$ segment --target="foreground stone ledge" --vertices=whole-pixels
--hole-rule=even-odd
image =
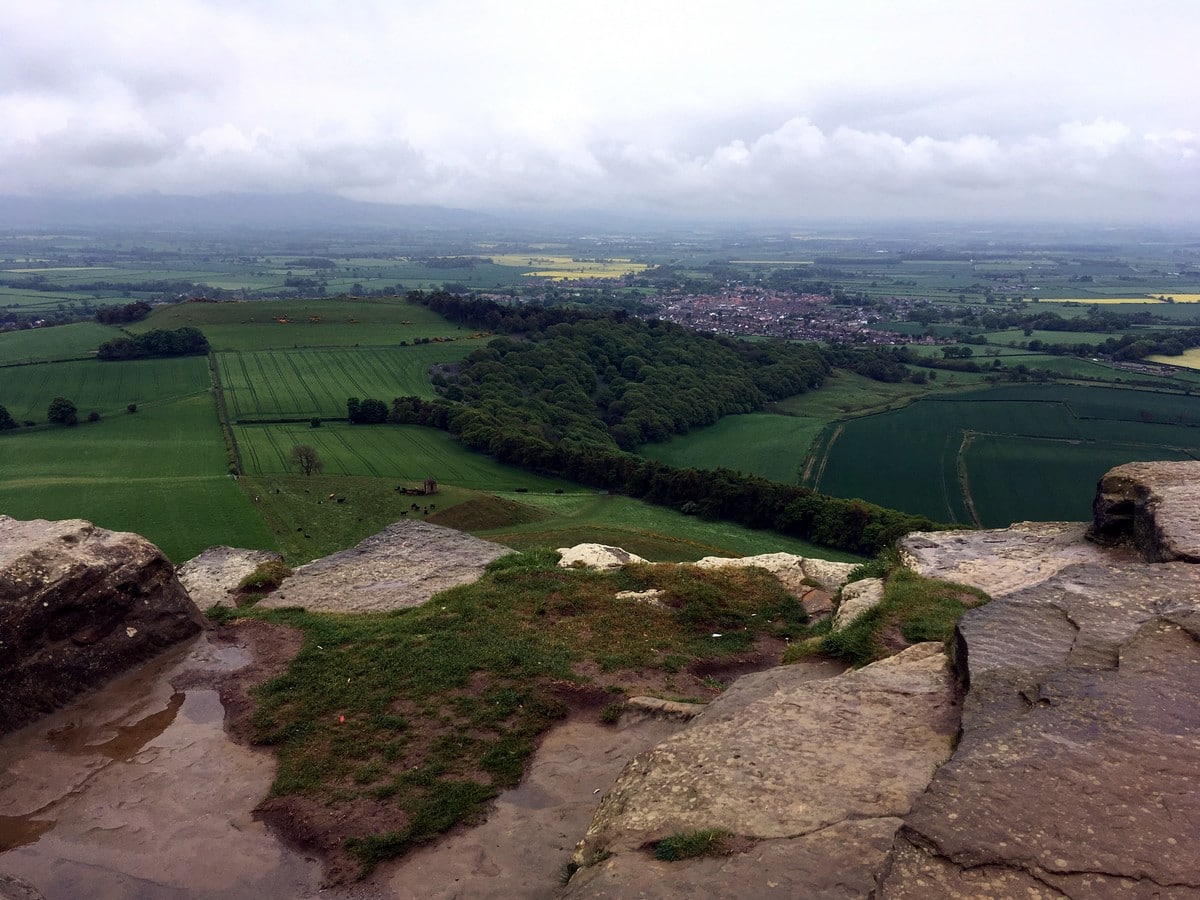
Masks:
[[[770,895],[769,883],[795,885],[799,896],[848,896],[837,884],[853,883],[867,889],[884,863],[892,835],[937,768],[949,757],[959,715],[955,686],[941,644],[921,644],[871,666],[828,678],[825,668],[783,667],[742,677],[684,730],[631,762],[604,799],[573,859],[582,866],[612,853],[610,857],[575,874],[566,894],[572,897],[674,896],[713,897]],[[756,843],[744,856],[666,865],[650,863],[641,848],[674,832],[718,827]],[[825,883],[830,893],[815,889]]]

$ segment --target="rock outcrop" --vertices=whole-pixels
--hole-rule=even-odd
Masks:
[[[910,536],[903,545],[921,574],[970,572],[970,582],[989,591],[989,575],[1004,595],[963,615],[958,628],[958,667],[970,684],[963,711],[961,742],[952,760],[941,768],[907,820],[881,881],[880,897],[917,898],[936,896],[1200,897],[1200,741],[1200,567],[1186,562],[1148,563],[1142,559],[1184,558],[1198,535],[1185,524],[1197,507],[1178,503],[1200,485],[1200,463],[1120,466],[1100,482],[1095,531],[1111,533],[1113,494],[1144,499],[1124,532],[1129,549],[1109,551],[1060,539],[1068,533],[1081,540],[1084,527],[1060,527],[1038,554],[1018,555],[1027,582],[1019,585],[1002,549],[1027,548],[1031,526],[1018,526],[1007,541],[1002,532],[961,535],[931,555],[928,535]],[[1001,559],[985,559],[999,546]]]
[[[330,555],[298,568],[279,588],[258,603],[264,608],[302,607],[313,611],[347,612],[385,611],[420,605],[440,591],[476,580],[489,562],[514,551],[507,547],[475,538],[463,532],[425,522],[402,520],[365,539],[353,548]]]
[[[201,631],[205,621],[175,576],[174,566],[156,547],[137,535],[107,531],[82,520],[17,520],[0,515],[0,734],[20,726],[169,646]]]
[[[956,675],[966,691],[959,719],[939,649],[923,644],[856,672],[800,684],[785,667],[742,678],[681,732],[631,763],[605,799],[575,857],[581,868],[565,890],[568,897],[667,896],[944,897],[1200,898],[1200,574],[1200,463],[1144,463],[1116,468],[1100,482],[1094,523],[1020,523],[1008,529],[909,535],[900,545],[903,561],[920,574],[981,588],[993,602],[967,611],[960,620],[954,651]],[[647,849],[671,832],[723,827],[744,839],[731,855],[676,863],[655,862]],[[948,761],[950,736],[961,723],[960,740]]]
[[[841,599],[834,616],[832,627],[835,631],[843,629],[882,602],[884,594],[884,582],[878,578],[866,578],[845,586],[842,590]]]
[[[921,643],[890,659],[832,678],[821,678],[828,670],[795,666],[744,676],[682,731],[630,763],[604,799],[574,859],[585,867],[573,877],[567,897],[687,896],[694,897],[767,896],[771,887],[790,886],[781,896],[836,897],[865,895],[884,862],[894,834],[936,768],[949,757],[958,721],[957,694],[941,645]],[[675,832],[719,827],[754,845],[751,850],[731,857],[666,864],[655,861],[645,847]]]
[[[752,567],[762,568],[774,574],[787,589],[799,597],[815,584],[829,591],[836,591],[847,579],[855,564],[804,557],[788,553],[778,552],[738,558],[705,557],[696,562],[696,566],[703,568],[717,568],[729,566]]]
[[[177,575],[190,596],[199,608],[206,610],[215,605],[232,607],[236,605],[239,584],[263,563],[282,562],[282,555],[273,551],[232,548],[225,546],[214,546],[180,566]]]
[[[1093,506],[1092,536],[1104,543],[1130,541],[1148,562],[1180,560],[1200,563],[1200,480],[1195,462],[1135,462],[1116,467],[1101,479]]]
[[[568,548],[557,548],[560,555],[559,566],[565,568],[579,567],[599,569],[615,569],[627,564],[646,563],[645,559],[621,548],[595,543],[584,543]]]

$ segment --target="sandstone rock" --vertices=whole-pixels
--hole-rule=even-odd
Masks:
[[[215,605],[232,607],[236,605],[236,596],[240,582],[255,571],[259,565],[269,562],[282,562],[282,556],[275,551],[242,549],[214,545],[178,568],[177,576],[189,595],[199,608],[208,609]]]
[[[350,549],[336,553],[300,567],[277,590],[259,602],[259,606],[267,608],[302,607],[312,610],[342,612],[381,611],[418,606],[442,590],[477,580],[488,563],[514,551],[501,545],[478,539],[459,531],[425,522],[403,520],[393,524]]]
[[[817,678],[802,666],[784,667],[742,677],[684,730],[631,762],[605,797],[573,859],[582,864],[613,853],[610,859],[576,873],[566,893],[570,897],[633,896],[765,896],[772,881],[798,886],[790,896],[862,896],[884,862],[890,838],[938,766],[949,756],[958,721],[955,687],[940,644],[919,644],[892,658],[831,678]],[[675,831],[717,827],[759,842],[744,857],[662,865],[648,862],[638,849]]]
[[[1067,566],[1083,563],[1107,564],[1110,559],[1118,558],[1085,540],[1087,523],[1042,523],[1022,522],[1005,529],[912,533],[898,543],[903,564],[921,575],[979,588],[997,598],[1048,579]]]
[[[833,608],[833,594],[823,589],[813,588],[807,590],[800,598],[803,606],[807,614],[814,619],[823,617],[831,613]]]
[[[1093,507],[1092,535],[1101,542],[1111,543],[1129,540],[1148,562],[1176,560],[1200,562],[1200,461],[1178,462],[1135,462],[1116,467],[1101,477]]]
[[[854,568],[855,564],[807,558],[793,554],[779,552],[739,558],[705,557],[694,564],[701,568],[719,568],[728,566],[755,567],[764,569],[775,575],[789,592],[797,596],[803,595],[811,586],[807,581],[815,581],[827,589],[834,590],[841,586]]]
[[[1200,642],[1200,567],[1183,563],[1151,565],[1116,561],[1109,565],[1074,565],[1033,587],[967,612],[960,623],[959,652],[971,685],[963,710],[961,743],[909,815],[881,887],[881,897],[976,896],[1024,896],[1027,889],[1071,897],[1200,897],[1200,799],[1195,780],[1200,764]]]
[[[107,531],[82,520],[20,521],[0,515],[0,686],[0,733],[14,729],[169,646],[202,630],[205,620],[177,580],[173,566],[157,548],[137,535]]]
[[[833,630],[837,631],[846,627],[858,618],[882,602],[884,594],[884,582],[878,578],[866,578],[845,586],[842,590],[841,600],[834,615]]]
[[[643,558],[617,547],[593,543],[583,543],[570,548],[558,548],[561,558],[558,565],[564,568],[579,566],[598,569],[614,569],[630,563],[646,563]]]

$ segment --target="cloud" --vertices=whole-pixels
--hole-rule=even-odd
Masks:
[[[1188,37],[1200,28],[1200,8],[1185,0],[1146,0],[1135,18],[1119,0],[1014,1],[1000,6],[917,0],[904,4],[762,0],[732,15],[727,3],[706,0],[577,4],[530,0],[519,7],[480,0],[349,0],[338,4],[296,1],[165,0],[161,3],[0,0],[5,51],[0,65],[0,193],[102,193],[320,190],[361,199],[483,208],[595,208],[741,217],[1005,215],[1187,217],[1200,197],[1199,119],[1191,93],[1198,74]]]

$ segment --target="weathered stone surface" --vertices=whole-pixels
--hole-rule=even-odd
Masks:
[[[1104,475],[1099,483],[1093,506],[1092,534],[1097,540],[1108,543],[1130,541],[1148,562],[1179,560],[1200,563],[1200,461],[1177,462],[1135,462],[1116,467]]]
[[[393,524],[350,549],[336,553],[300,567],[277,590],[259,602],[261,607],[278,608],[297,606],[319,611],[380,611],[411,607],[422,604],[439,591],[476,580],[489,562],[514,551],[501,545],[478,539],[456,530],[424,522],[404,520]]]
[[[255,571],[259,565],[269,562],[282,562],[282,556],[275,551],[232,548],[225,546],[214,546],[207,549],[178,568],[177,576],[189,595],[199,608],[208,609],[215,605],[235,607],[236,596],[240,582]]]
[[[841,599],[834,616],[833,627],[835,631],[845,628],[855,620],[882,602],[884,593],[884,582],[878,578],[867,578],[845,586],[842,590]]]
[[[558,565],[563,568],[582,567],[601,569],[614,569],[630,563],[646,563],[645,559],[622,548],[593,543],[584,543],[568,548],[557,548],[561,558]]]
[[[1200,567],[1184,563],[1147,565],[1119,557],[1106,566],[1083,564],[1063,568],[1055,577],[966,613],[960,623],[959,654],[971,682],[963,713],[961,741],[952,760],[941,768],[909,816],[881,890],[881,897],[974,896],[1023,896],[1031,889],[1043,896],[1094,897],[1200,897],[1200,792],[1196,790],[1200,753]]]
[[[7,732],[59,706],[75,696],[202,629],[205,621],[175,576],[174,567],[156,547],[137,535],[107,531],[82,520],[22,521],[0,515],[0,686],[0,733]]]
[[[798,665],[742,677],[684,730],[631,762],[606,796],[573,859],[582,864],[611,852],[615,859],[579,872],[571,882],[568,896],[677,895],[680,878],[691,878],[689,864],[673,864],[656,890],[622,882],[620,874],[645,868],[641,847],[682,829],[721,828],[750,839],[784,843],[786,847],[757,846],[747,857],[696,862],[708,875],[686,883],[697,887],[693,897],[769,895],[771,885],[827,885],[826,893],[798,892],[791,896],[860,896],[884,862],[888,839],[936,769],[949,755],[958,720],[955,688],[940,644],[920,644],[879,663],[827,679]],[[832,873],[827,855],[832,842],[841,871]],[[776,863],[756,865],[754,852]],[[811,871],[800,868],[804,859],[811,860]],[[719,871],[728,873],[715,881],[708,876]],[[835,842],[825,840],[835,833],[844,837]]]
[[[854,563],[844,563],[806,557],[780,552],[739,558],[705,557],[695,563],[698,568],[719,568],[729,566],[762,568],[774,574],[789,592],[799,597],[811,588],[810,582],[816,582],[826,589],[835,590],[842,585],[855,567]]]
[[[1056,522],[1042,523],[1022,522],[1005,529],[913,533],[902,539],[899,545],[902,562],[919,574],[979,588],[996,598],[1045,580],[1067,566],[1083,563],[1106,565],[1111,560],[1120,558],[1084,540],[1088,524]]]
[[[694,900],[741,898],[778,898],[782,900],[855,900],[867,897],[875,886],[874,875],[862,859],[880,860],[886,856],[901,820],[893,817],[841,822],[803,836],[757,842],[744,852],[725,857],[666,863],[655,860],[650,854],[621,853],[576,873],[565,893],[570,898],[625,900],[629,898],[688,898]]]

